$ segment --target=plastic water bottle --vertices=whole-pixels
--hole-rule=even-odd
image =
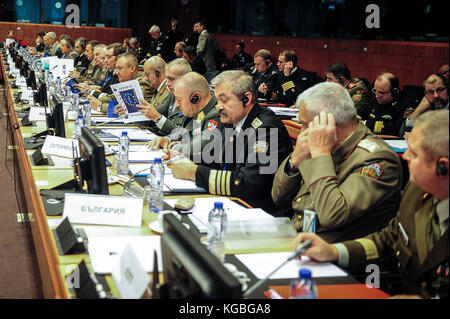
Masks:
[[[77,119],[75,123],[75,127],[74,138],[77,139],[81,136],[81,130],[84,125],[83,120],[83,115],[79,114]]]
[[[64,102],[69,102],[70,100],[71,95],[71,93],[72,95],[70,86],[66,84],[64,88]]]
[[[117,157],[117,174],[120,175],[128,175],[128,156],[130,140],[126,131],[124,131],[119,139],[118,145],[119,149]]]
[[[90,102],[88,101],[86,101],[83,106],[84,119],[85,121],[85,126],[91,129],[91,111]]]
[[[290,299],[317,299],[317,288],[315,283],[312,279],[312,275],[309,269],[303,268],[299,270],[299,278],[292,281],[290,285]]]
[[[58,76],[55,82],[55,87],[56,85],[55,92],[58,94],[60,94],[61,90],[62,92],[61,83],[61,78]]]
[[[214,202],[214,209],[210,211],[208,218],[207,248],[223,263],[225,259],[225,237],[227,221],[227,215],[223,208],[223,202]]]
[[[150,186],[149,199],[149,208],[151,212],[157,213],[163,210],[164,200],[164,195],[163,190],[165,169],[163,164],[161,158],[156,158],[150,167],[150,172],[148,180]]]

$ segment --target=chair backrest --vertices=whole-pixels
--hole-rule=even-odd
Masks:
[[[407,85],[403,87],[402,92],[402,96],[408,106],[412,107],[416,107],[420,102],[422,99],[424,95],[424,88],[421,86],[409,85]]]

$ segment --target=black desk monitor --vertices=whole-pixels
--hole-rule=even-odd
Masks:
[[[109,195],[104,146],[104,145],[87,127],[83,127],[81,131],[81,136],[79,137],[80,157],[80,169],[79,173],[80,177],[80,181],[83,185],[85,180],[88,187],[88,192],[91,194],[98,194]]]
[[[210,299],[242,299],[242,288],[241,284],[224,266],[200,241],[193,233],[187,230],[177,218],[177,217],[171,214],[166,214],[163,218],[163,223],[164,231],[161,237],[161,250],[163,262],[165,292],[167,290],[167,296],[161,296],[161,298],[177,298]]]
[[[49,130],[54,130],[54,135],[65,138],[66,136],[65,132],[64,117],[64,113],[62,99],[58,96],[56,94],[52,94],[50,98],[50,106],[51,112],[47,116],[47,122]]]

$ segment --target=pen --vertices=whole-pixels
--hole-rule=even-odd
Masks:
[[[183,156],[179,155],[173,158],[162,162],[164,164],[170,163],[171,162],[176,161],[183,158]]]
[[[273,299],[284,299],[283,297],[274,290],[273,289],[269,289],[270,298]]]

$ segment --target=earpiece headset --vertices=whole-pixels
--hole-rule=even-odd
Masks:
[[[395,100],[400,94],[399,83],[399,79],[396,77],[389,77],[390,87],[392,88],[391,93],[392,91],[392,96]]]
[[[441,157],[439,157],[437,161],[436,170],[437,175],[440,176],[444,176],[448,174],[448,170],[444,163],[442,162],[440,162]]]
[[[194,104],[198,103],[199,99],[199,96],[197,94],[193,93],[190,99],[190,101],[193,105]]]
[[[154,72],[156,77],[159,78],[160,77],[160,73],[156,68]]]
[[[249,101],[249,98],[244,94],[241,99],[243,103],[243,104],[244,109],[246,105]]]

